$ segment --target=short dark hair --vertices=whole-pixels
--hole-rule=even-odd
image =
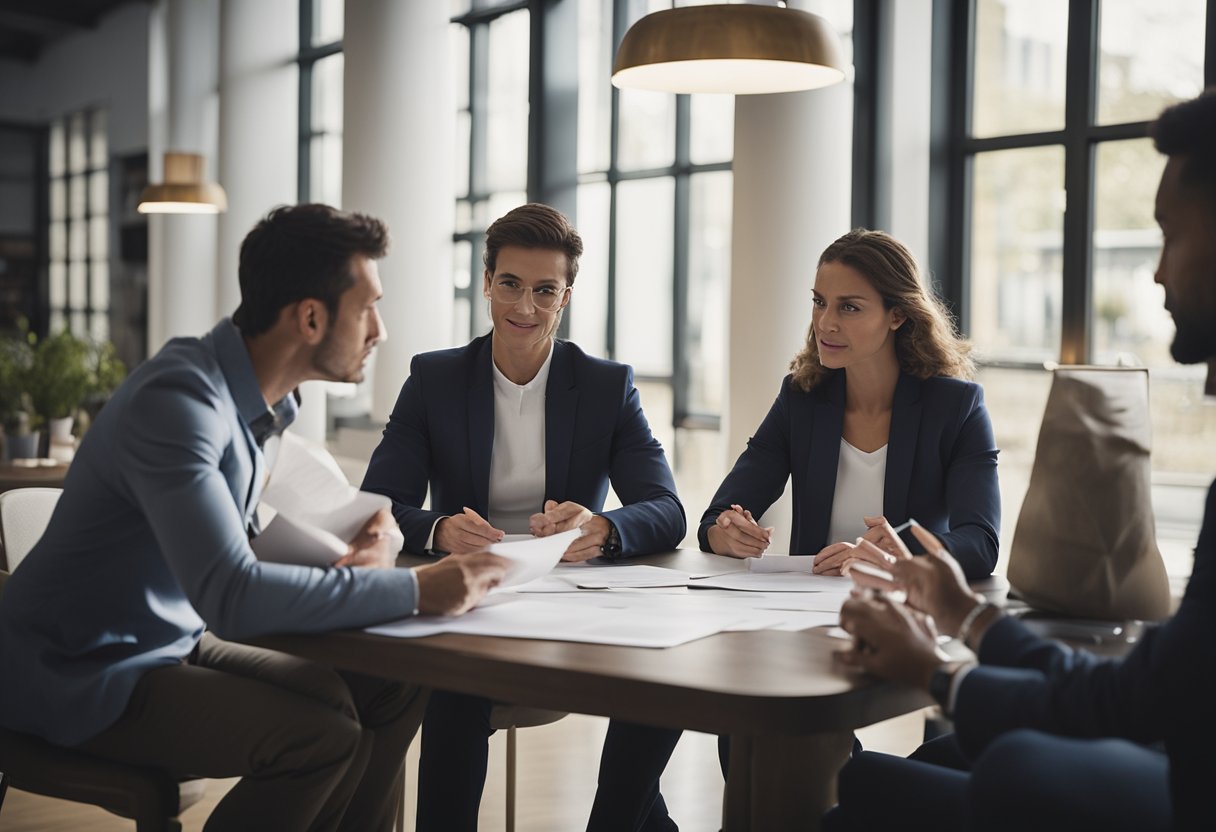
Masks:
[[[1164,110],[1150,128],[1150,133],[1159,152],[1171,157],[1184,157],[1185,161],[1180,170],[1180,180],[1185,186],[1204,190],[1216,207],[1216,87],[1210,87],[1196,98],[1176,104]]]
[[[495,273],[497,257],[502,248],[509,246],[560,251],[566,256],[568,268],[567,284],[572,286],[578,271],[580,257],[583,251],[583,243],[581,237],[564,215],[550,206],[539,203],[528,203],[512,210],[497,220],[487,229],[483,262],[490,274]]]
[[[251,230],[241,245],[239,260],[240,304],[232,319],[244,336],[255,336],[270,330],[284,307],[307,298],[315,298],[324,303],[331,316],[336,314],[341,295],[355,283],[350,267],[352,259],[356,254],[379,260],[386,254],[389,244],[388,229],[382,221],[364,214],[342,211],[327,205],[315,203],[276,207]]]

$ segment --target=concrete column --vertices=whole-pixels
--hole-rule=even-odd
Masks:
[[[810,323],[815,266],[822,249],[850,228],[852,112],[852,85],[847,82],[804,93],[743,96],[736,97],[733,173],[734,186],[726,410],[723,427],[729,468],[771,406],[790,361],[803,344]],[[787,552],[791,525],[788,493],[764,515],[763,524],[776,526],[773,551]],[[809,3],[790,3],[817,12]]]
[[[400,2],[396,0],[346,0],[345,13],[344,147],[343,152],[343,208],[372,214],[388,222],[393,241],[389,256],[379,264],[385,293],[380,307],[390,338],[378,349],[371,375],[372,419],[387,419],[415,353],[450,345],[453,296],[451,255],[455,198],[453,181],[454,103],[451,90],[447,4],[435,2]]]
[[[216,178],[218,158],[219,0],[161,0],[150,17],[149,165],[150,181],[162,181],[164,151],[200,152],[205,160],[205,178]],[[148,352],[155,352],[171,337],[201,334],[210,329],[216,318],[217,242],[218,219],[211,215],[149,215],[149,245]]]

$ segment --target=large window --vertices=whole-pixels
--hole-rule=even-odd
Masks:
[[[1153,200],[1164,162],[1147,137],[1148,124],[1166,105],[1192,97],[1216,79],[1210,0],[1068,0],[967,0],[955,4],[948,37],[954,66],[953,79],[940,89],[950,101],[948,136],[951,195],[936,232],[947,244],[950,296],[985,365],[982,374],[1002,451],[1002,481],[1025,485],[1049,380],[1043,362],[1124,364],[1150,367],[1154,432],[1153,466],[1158,480],[1190,481],[1211,475],[1210,449],[1216,441],[1216,408],[1202,404],[1203,368],[1177,366],[1167,354],[1173,328],[1153,279],[1161,238],[1153,219]],[[1017,506],[1008,506],[1011,527]]]
[[[49,175],[48,278],[49,333],[70,330],[75,336],[100,340],[109,339],[110,276],[109,271],[109,179],[106,111],[94,108],[51,121],[48,145],[48,171]]]
[[[300,85],[299,108],[298,195],[299,202],[320,202],[336,206],[341,206],[342,178],[343,83],[344,58],[342,51],[344,0],[300,0],[300,52],[298,57]]]

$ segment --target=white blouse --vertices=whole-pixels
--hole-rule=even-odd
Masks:
[[[872,452],[861,451],[842,438],[827,544],[845,541],[851,543],[866,531],[863,516],[877,516],[882,514],[887,456],[887,444]]]
[[[493,365],[495,428],[489,482],[489,524],[509,534],[528,533],[530,516],[543,510],[546,465],[545,448],[545,394],[553,351],[551,341],[549,354],[533,379],[524,385],[515,384]]]

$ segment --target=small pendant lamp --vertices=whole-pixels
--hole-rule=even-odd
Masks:
[[[204,158],[199,154],[174,152],[165,152],[164,157],[164,184],[152,184],[144,188],[137,209],[140,213],[201,213],[212,214],[227,211],[226,195],[222,187],[216,183],[203,181]]]

